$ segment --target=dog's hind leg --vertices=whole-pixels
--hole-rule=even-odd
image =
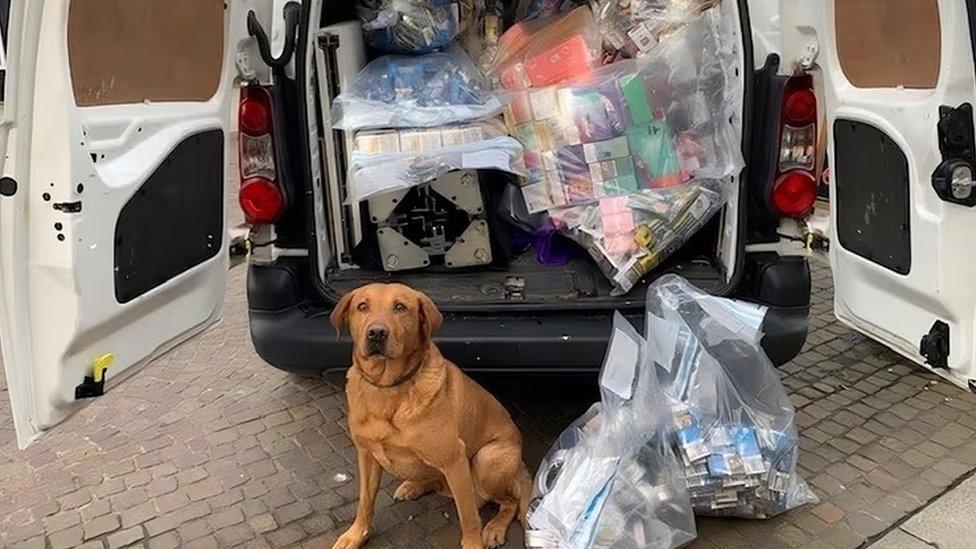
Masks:
[[[522,507],[531,496],[531,480],[522,460],[520,444],[516,441],[496,441],[482,447],[472,459],[472,471],[476,487],[480,495],[486,499],[499,503],[499,512],[485,526],[482,533],[482,538],[486,547],[497,547],[504,544],[508,529],[517,515],[522,519]]]
[[[420,481],[404,480],[398,487],[394,493],[393,498],[397,501],[406,501],[415,500],[431,492],[439,492],[447,490],[446,482],[442,478],[433,480]]]

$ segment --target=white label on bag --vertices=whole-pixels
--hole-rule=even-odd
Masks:
[[[653,33],[646,23],[635,26],[628,33],[628,35],[641,52],[647,52],[655,46],[657,45],[657,41]]]
[[[479,151],[465,152],[462,155],[462,169],[494,169],[507,171],[511,169],[509,156],[506,152],[492,149],[487,149]]]
[[[648,347],[647,351],[652,358],[669,373],[672,369],[678,343],[680,326],[674,322],[670,322],[653,314],[647,314],[647,334]]]
[[[606,366],[601,374],[600,382],[603,387],[624,399],[628,400],[632,397],[634,381],[640,352],[639,344],[619,329],[615,329],[607,354]]]

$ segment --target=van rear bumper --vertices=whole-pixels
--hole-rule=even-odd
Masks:
[[[583,313],[566,311],[562,313],[445,314],[445,322],[435,339],[442,352],[465,370],[485,372],[558,373],[592,372],[600,367],[608,342],[612,317],[610,312]],[[327,310],[311,308],[297,301],[300,292],[288,282],[292,277],[287,267],[250,265],[248,291],[251,336],[258,354],[274,367],[299,374],[318,375],[327,369],[348,367],[352,344],[347,333],[338,338],[329,323]],[[763,345],[774,364],[782,365],[798,354],[807,337],[810,288],[810,272],[806,258],[783,258],[765,255],[746,258],[747,274],[736,296],[765,304],[770,308],[763,325]],[[626,316],[639,328],[643,325],[642,313],[634,312]],[[272,307],[282,303],[267,292],[273,293],[293,303],[284,307]]]

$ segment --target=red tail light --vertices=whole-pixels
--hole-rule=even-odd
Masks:
[[[240,205],[249,223],[254,224],[267,224],[276,222],[285,209],[285,197],[277,180],[277,174],[273,135],[273,120],[270,97],[266,89],[256,85],[242,87],[238,113],[239,137],[239,163],[241,182],[239,197]]]
[[[267,224],[276,221],[284,209],[284,198],[281,192],[273,182],[261,177],[253,177],[242,182],[239,194],[239,202],[249,223],[256,224]]]
[[[248,98],[241,101],[239,108],[239,129],[248,135],[257,136],[270,133],[271,129],[271,118],[270,105],[266,102],[258,99]]]
[[[780,216],[800,219],[806,217],[813,209],[817,197],[816,173],[818,161],[818,111],[817,98],[814,92],[812,75],[800,75],[791,77],[786,83],[781,110],[779,140],[779,154],[775,177],[769,191],[768,203],[771,209]]]
[[[817,186],[816,181],[810,173],[800,170],[796,170],[781,176],[774,185],[771,191],[771,201],[774,208],[781,216],[794,218],[803,217],[811,211],[817,198]]]
[[[784,111],[786,122],[796,125],[802,125],[814,123],[817,113],[817,102],[816,97],[812,90],[808,89],[795,89],[786,96],[784,103]]]

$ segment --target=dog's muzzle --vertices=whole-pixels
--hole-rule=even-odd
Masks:
[[[386,346],[389,334],[389,330],[384,326],[371,326],[367,329],[366,338],[366,344],[367,356],[380,355],[384,354],[386,350]]]

